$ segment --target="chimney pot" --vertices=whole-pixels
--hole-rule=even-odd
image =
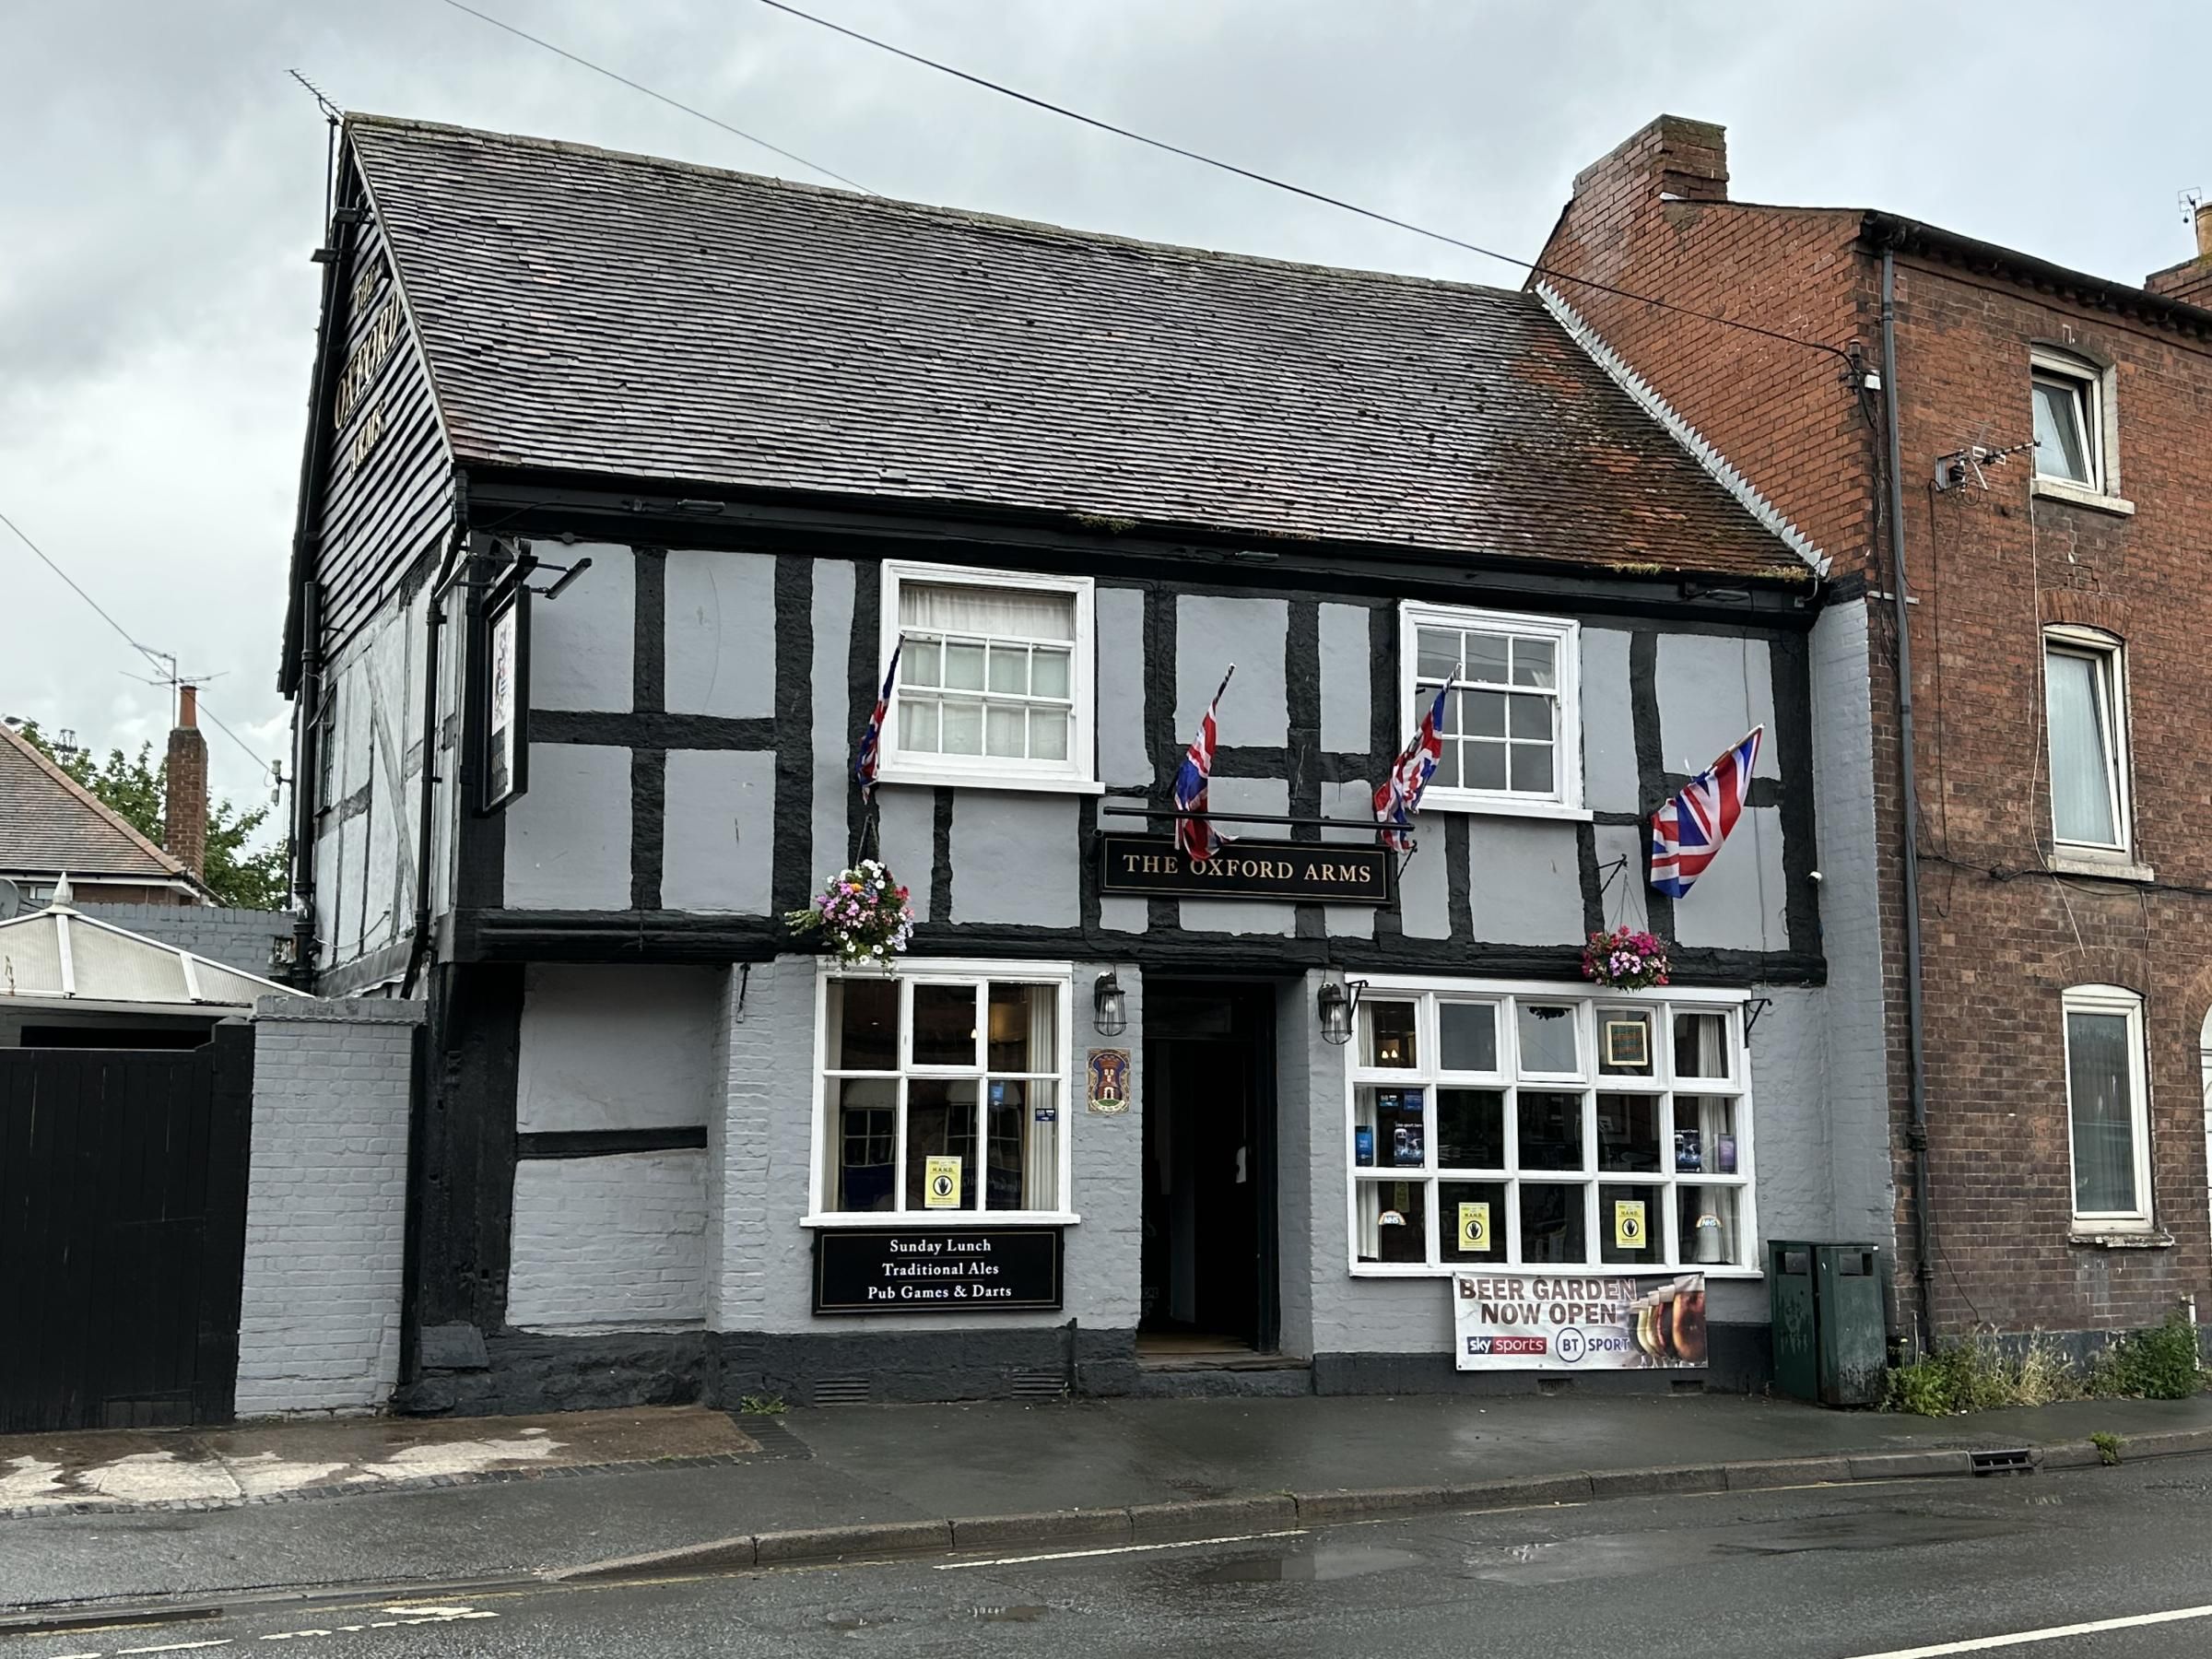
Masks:
[[[182,684],[179,688],[179,711],[178,724],[184,728],[196,728],[196,687]]]
[[[2205,202],[2194,208],[2194,221],[2198,259],[2212,259],[2212,202]]]

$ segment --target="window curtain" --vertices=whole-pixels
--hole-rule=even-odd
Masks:
[[[1024,1206],[1031,1209],[1049,1210],[1061,1207],[1056,1191],[1057,1152],[1064,1084],[1052,1081],[1032,1081],[1025,1088],[1030,1122],[1027,1126]],[[1030,992],[1029,1069],[1039,1072],[1056,1071],[1065,1078],[1067,1067],[1056,1055],[1058,989],[1035,985]],[[1040,1108],[1054,1108],[1054,1122],[1037,1122]]]
[[[2092,657],[2048,650],[2045,654],[2047,720],[2049,731],[2053,820],[2056,835],[2064,840],[2111,845],[2117,840],[2111,799],[2108,739],[2100,686],[2100,665]]]
[[[2066,1021],[2076,1210],[2081,1214],[2134,1213],[2143,1208],[2136,1193],[2129,1020],[2121,1014],[2068,1012]]]
[[[990,586],[970,587],[905,582],[900,588],[900,622],[902,629],[989,637],[1072,641],[1075,637],[1075,607],[1072,594]]]

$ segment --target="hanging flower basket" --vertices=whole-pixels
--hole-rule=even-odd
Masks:
[[[1586,980],[1612,988],[1625,990],[1664,986],[1669,982],[1670,965],[1664,944],[1654,935],[1623,926],[1609,933],[1590,933],[1582,954],[1582,968]]]
[[[914,925],[908,888],[897,882],[884,863],[865,858],[832,879],[808,908],[785,913],[785,923],[795,934],[817,936],[848,965],[888,965],[890,958],[907,949]]]

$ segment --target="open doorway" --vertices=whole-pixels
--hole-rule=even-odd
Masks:
[[[1280,1340],[1277,1272],[1273,990],[1265,984],[1147,981],[1146,987],[1144,1054],[1142,1312],[1138,1350],[1147,1358],[1166,1359],[1275,1351]]]

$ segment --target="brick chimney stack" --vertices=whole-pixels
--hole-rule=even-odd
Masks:
[[[197,878],[204,878],[207,818],[207,753],[205,740],[196,724],[196,688],[186,684],[179,688],[178,724],[169,735],[166,764],[166,801],[163,827],[164,847]]]
[[[2197,252],[2195,258],[2149,275],[2144,285],[2151,291],[2168,298],[2212,308],[2212,201],[2196,205],[2193,219]]]
[[[1701,203],[1728,201],[1728,175],[1725,128],[1722,124],[1662,114],[1576,176],[1573,188],[1577,205],[1595,209],[1605,218],[1629,204],[1664,196]]]

